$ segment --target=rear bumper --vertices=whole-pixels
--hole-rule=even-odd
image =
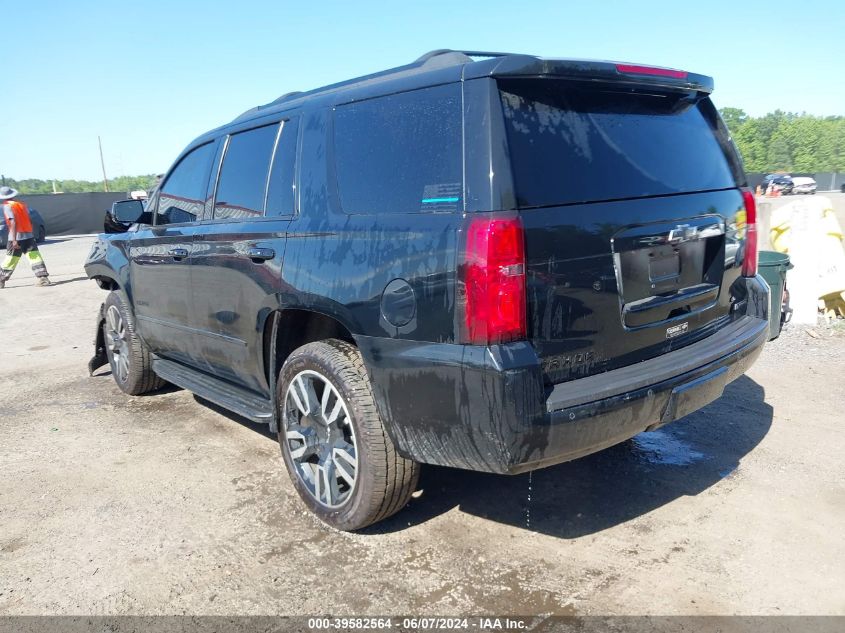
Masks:
[[[631,366],[549,387],[544,385],[539,361],[531,345],[524,342],[488,347],[427,343],[360,336],[357,341],[367,364],[380,413],[399,452],[409,458],[426,463],[499,473],[520,473],[587,455],[682,417],[718,398],[726,385],[746,371],[756,359],[768,337],[768,287],[759,277],[742,281],[747,287],[745,313],[711,336],[673,352]]]

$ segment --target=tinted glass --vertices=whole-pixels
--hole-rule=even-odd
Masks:
[[[263,215],[265,190],[270,161],[279,128],[278,123],[234,134],[230,137],[222,165],[215,198],[214,219],[259,217]]]
[[[335,114],[336,170],[342,205],[347,213],[391,213],[433,211],[454,211],[462,208],[462,118],[460,85],[453,84],[409,92],[338,107]]]
[[[522,207],[607,200],[736,187],[731,161],[730,141],[718,124],[718,118],[708,99],[698,102],[684,95],[634,93],[611,88],[585,87],[569,82],[546,79],[522,79],[499,82],[518,203]]]
[[[210,167],[214,153],[214,143],[208,143],[195,149],[185,156],[169,175],[160,192],[156,225],[192,222],[202,215],[207,190]]]
[[[271,169],[266,205],[266,216],[290,215],[294,214],[294,199],[295,185],[294,180],[298,124],[298,119],[292,119],[284,122],[281,135],[278,142]]]

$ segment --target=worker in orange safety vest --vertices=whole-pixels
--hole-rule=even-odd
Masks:
[[[2,186],[0,190],[0,204],[2,204],[2,214],[8,227],[7,248],[7,255],[0,266],[0,289],[5,288],[5,283],[12,275],[22,255],[26,254],[36,278],[36,286],[47,286],[51,285],[46,267],[37,246],[36,238],[27,206],[24,203],[13,199],[18,195],[18,191],[10,187]]]

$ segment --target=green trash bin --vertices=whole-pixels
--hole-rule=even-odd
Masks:
[[[769,317],[770,331],[769,340],[773,340],[779,336],[783,324],[787,317],[788,307],[784,308],[784,294],[786,286],[786,276],[789,269],[793,268],[788,255],[772,251],[759,251],[758,269],[759,273],[766,281],[771,288]]]

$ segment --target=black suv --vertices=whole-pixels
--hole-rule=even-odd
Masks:
[[[507,54],[435,51],[405,66],[308,92],[285,95],[195,139],[176,160],[145,208],[150,215],[121,234],[100,236],[86,263],[87,275],[110,292],[100,313],[92,370],[108,362],[120,389],[136,396],[171,382],[277,432],[285,464],[301,497],[319,518],[338,529],[353,530],[388,517],[405,505],[416,486],[420,462],[497,473],[521,473],[589,454],[681,417],[717,398],[759,355],[767,335],[768,286],[756,274],[755,206],[734,146],[710,99],[712,79],[680,71],[608,62],[558,60]],[[126,200],[139,215],[143,205]]]

